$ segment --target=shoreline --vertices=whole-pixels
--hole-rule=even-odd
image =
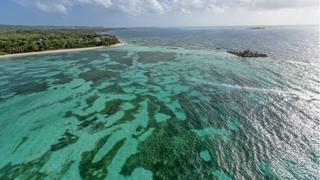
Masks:
[[[99,49],[108,48],[114,48],[119,47],[125,44],[123,42],[108,46],[102,46],[90,47],[80,48],[62,49],[52,50],[40,51],[34,52],[20,53],[10,54],[0,55],[0,59],[11,58],[20,57],[24,57],[38,55],[55,54],[71,52],[76,52],[87,51]]]

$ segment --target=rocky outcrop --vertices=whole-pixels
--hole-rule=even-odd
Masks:
[[[268,57],[267,54],[257,53],[259,52],[253,52],[249,50],[245,50],[247,51],[227,51],[228,53],[241,57]]]
[[[248,29],[257,30],[262,30],[266,28],[264,27],[251,27]]]

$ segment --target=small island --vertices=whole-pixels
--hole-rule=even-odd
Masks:
[[[55,51],[60,50],[63,52],[69,50],[77,50],[93,48],[106,47],[112,47],[120,43],[116,36],[108,34],[109,29],[101,27],[94,27],[90,28],[80,27],[47,27],[43,26],[39,27],[19,26],[0,26],[0,55],[18,55],[34,53],[42,53]]]
[[[268,57],[267,54],[257,53],[259,52],[253,52],[249,50],[244,50],[246,51],[227,51],[228,53],[241,57]]]
[[[251,27],[248,29],[255,30],[262,30],[266,28],[264,27]]]

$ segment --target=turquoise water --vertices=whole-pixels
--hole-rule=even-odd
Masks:
[[[295,28],[291,27],[258,31],[238,29],[132,29],[114,32],[128,44],[118,48],[0,60],[0,179],[161,179],[319,179],[319,125],[320,95],[318,38],[317,28]],[[264,59],[259,58],[243,59],[226,53],[224,49],[249,48],[251,41],[251,48],[262,49],[272,56]],[[232,39],[229,43],[225,42],[232,34],[243,41]],[[267,33],[269,40],[258,43],[254,42],[266,38]],[[244,42],[249,33],[251,38]],[[225,47],[217,49],[223,43]]]

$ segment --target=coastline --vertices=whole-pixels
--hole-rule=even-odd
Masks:
[[[103,46],[89,47],[81,48],[63,49],[52,50],[42,51],[32,52],[22,53],[10,54],[0,55],[0,59],[9,58],[22,57],[38,55],[53,54],[63,53],[70,52],[76,52],[87,51],[99,49],[108,48],[114,48],[119,47],[125,44],[121,42],[116,44],[108,46]]]

